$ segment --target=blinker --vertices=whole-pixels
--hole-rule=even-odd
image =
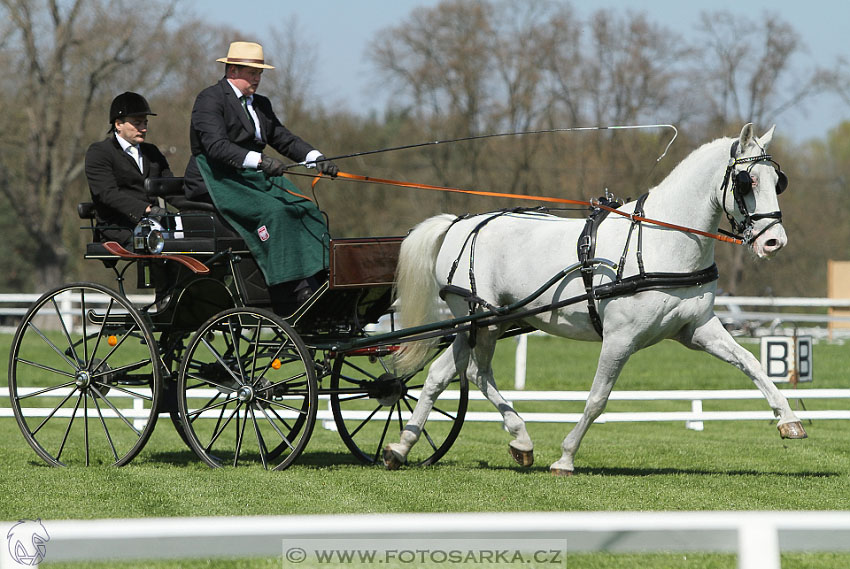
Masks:
[[[753,180],[748,170],[742,170],[735,173],[734,184],[735,188],[741,196],[747,196],[753,191]],[[780,169],[776,166],[776,170],[778,177],[775,188],[777,195],[781,194],[787,189],[788,183],[787,175]]]
[[[735,186],[738,191],[743,197],[752,193],[753,182],[749,172],[745,170],[737,172],[735,176]]]
[[[778,178],[776,186],[776,191],[777,195],[783,194],[788,185],[788,179],[786,174],[782,170],[778,170]]]

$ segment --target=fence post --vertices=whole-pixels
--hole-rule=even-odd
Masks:
[[[704,425],[703,421],[686,421],[686,428],[697,431],[704,431]],[[695,400],[697,399],[691,401],[691,410],[693,413],[697,413],[701,414],[703,410],[702,404],[702,400]]]
[[[742,523],[738,529],[738,569],[781,569],[780,560],[780,552],[777,529],[765,516],[748,517],[746,522]]]
[[[515,390],[525,390],[526,378],[527,352],[528,340],[527,334],[521,334],[517,336],[517,345],[515,359]]]

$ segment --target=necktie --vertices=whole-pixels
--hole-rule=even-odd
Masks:
[[[143,170],[142,165],[140,160],[140,156],[138,146],[132,145],[127,148],[127,151],[134,160],[141,173]]]
[[[255,134],[255,138],[259,138],[259,134],[257,131],[257,126],[250,111],[248,107],[248,97],[243,95],[244,96],[240,97],[241,103],[248,117]]]

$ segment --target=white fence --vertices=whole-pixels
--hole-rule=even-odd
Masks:
[[[609,401],[682,401],[690,403],[690,410],[667,411],[604,412],[595,423],[670,421],[683,423],[692,430],[703,430],[703,421],[762,420],[768,421],[775,419],[758,389],[741,390],[678,390],[656,391],[613,391]],[[588,391],[503,391],[504,398],[512,402],[584,402],[588,396]],[[850,399],[850,389],[785,389],[780,391],[788,400]],[[582,413],[540,412],[526,412],[521,410],[520,415],[528,422],[563,423],[576,423]],[[794,411],[801,420],[850,420],[850,405],[845,409],[823,410],[800,410]],[[756,410],[703,411],[703,401],[736,401],[757,399]],[[464,420],[475,422],[501,422],[501,415],[495,411],[468,411]],[[375,412],[365,411],[347,411],[343,416],[352,420],[386,420],[388,411]],[[330,409],[329,396],[321,395],[327,407],[317,412],[317,418],[327,429],[334,429],[333,415]],[[142,406],[143,400],[137,397],[134,402],[138,407],[122,411],[127,419],[142,420],[149,414]],[[26,416],[45,416],[53,410],[45,407],[23,408]],[[215,390],[193,390],[190,397],[208,399],[215,394]],[[486,399],[477,389],[469,391],[470,400],[477,401]],[[0,407],[0,417],[14,417],[10,407]],[[445,399],[457,398],[460,392],[447,390],[440,397]],[[69,417],[74,409],[66,408],[57,412],[54,417]],[[128,398],[127,394],[117,391],[109,395],[110,399]],[[106,418],[114,417],[115,413],[110,408],[98,411]],[[55,397],[63,397],[71,391],[67,389],[51,392]],[[449,419],[435,412],[429,420],[437,421]],[[8,388],[0,388],[0,398],[9,397]],[[401,413],[403,421],[409,418],[409,410]],[[89,409],[92,416],[98,418],[97,411]],[[148,391],[138,388],[137,392],[149,395]],[[411,391],[411,395],[418,397],[418,391]],[[21,393],[36,390],[31,388]],[[78,410],[80,417],[84,411]]]
[[[617,552],[692,551],[738,553],[738,569],[780,569],[780,552],[850,551],[850,512],[782,511],[754,512],[668,512],[459,513],[228,517],[210,518],[169,518],[41,521],[47,536],[45,562],[120,559],[164,559],[234,557],[278,557],[282,559],[295,548],[307,553],[310,540],[319,540],[330,550],[337,543],[358,543],[372,551],[399,546],[399,542],[387,545],[390,540],[429,539],[437,550],[441,540],[485,540],[489,543],[511,540],[564,540],[565,563],[553,566],[569,566],[569,553],[595,551]],[[11,558],[5,546],[0,561],[2,569],[23,567]],[[0,522],[0,535],[5,536],[14,523]]]
[[[0,294],[0,332],[11,333],[15,332],[19,322],[30,306],[40,298],[41,294]],[[71,316],[79,316],[81,312],[78,295],[68,294],[57,298],[59,309],[63,314]],[[106,295],[98,294],[90,294],[86,299],[88,305],[92,308],[105,308],[110,300]],[[131,294],[126,297],[136,306],[150,305],[154,300],[154,295],[146,294]]]

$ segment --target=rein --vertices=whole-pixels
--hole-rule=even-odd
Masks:
[[[669,223],[625,212],[608,206],[596,200],[585,201],[563,198],[483,191],[416,183],[359,175],[340,171],[336,177],[362,183],[373,183],[404,188],[428,190],[491,197],[506,198],[542,202],[585,206],[597,208],[629,218],[634,222],[643,222],[682,232],[694,234],[724,242],[742,245],[745,241],[737,237],[711,233],[692,228]],[[307,176],[315,178],[312,183],[313,188],[324,176],[312,174],[302,174],[294,172],[289,173]]]

